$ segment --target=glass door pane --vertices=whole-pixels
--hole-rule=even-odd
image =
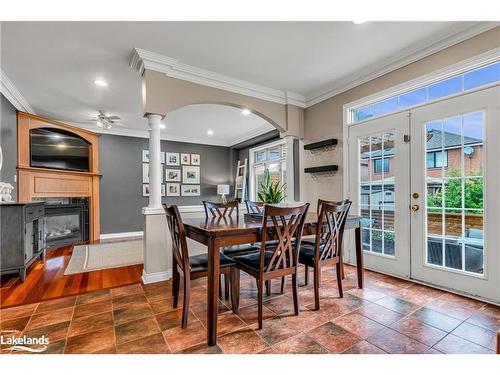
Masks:
[[[359,139],[359,150],[360,190],[361,214],[364,223],[363,236],[363,250],[391,256],[395,256],[395,234],[394,230],[395,192],[394,186],[395,182],[394,171],[394,130],[373,134]]]
[[[484,113],[479,111],[426,122],[426,149],[427,171],[426,176],[427,208],[426,213],[427,253],[426,262],[432,265],[481,274],[483,273],[484,228],[483,219],[484,208],[483,173],[483,151]]]

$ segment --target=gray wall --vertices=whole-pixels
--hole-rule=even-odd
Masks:
[[[142,196],[142,150],[148,149],[148,139],[111,135],[101,135],[100,140],[100,169],[102,176],[100,183],[100,203],[101,233],[109,233],[130,232],[143,230],[143,216],[140,211],[148,204],[148,198]],[[161,147],[162,151],[200,154],[201,162],[201,197],[166,197],[162,199],[163,203],[182,205],[199,205],[204,200],[217,200],[221,199],[216,193],[216,184],[232,184],[234,167],[234,153],[227,147],[205,145],[166,141],[161,141]],[[164,173],[165,165],[163,165],[163,183],[165,178]]]
[[[0,142],[1,144],[3,156],[3,162],[2,169],[0,173],[0,181],[12,184],[15,188],[12,193],[13,200],[16,200],[17,186],[16,181],[17,169],[17,113],[16,109],[4,96],[0,94],[1,104]]]

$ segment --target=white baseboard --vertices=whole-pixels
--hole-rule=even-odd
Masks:
[[[144,269],[143,271],[142,280],[144,284],[157,283],[155,282],[165,281],[171,279],[171,270],[147,274]]]
[[[127,237],[136,237],[143,236],[143,231],[137,231],[135,232],[130,232],[112,233],[102,234],[100,235],[100,239],[104,240],[105,239],[126,238]]]

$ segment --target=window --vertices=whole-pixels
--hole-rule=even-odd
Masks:
[[[429,86],[428,89],[428,99],[432,100],[440,98],[454,94],[462,91],[462,82],[463,76],[459,76],[453,78],[441,81]]]
[[[384,173],[388,173],[390,169],[390,159],[386,158],[384,159],[377,159],[373,160],[374,172],[375,173],[382,173],[382,164],[383,166],[383,171]]]
[[[403,92],[397,95],[374,102],[368,105],[365,104],[357,108],[350,109],[350,123],[354,123],[391,113],[404,109],[420,105],[426,102],[442,98],[486,85],[492,84],[500,81],[500,62],[496,62],[479,68],[444,79],[438,81],[410,91]]]
[[[266,160],[267,158],[267,154],[266,150],[261,150],[263,151],[259,151],[255,152],[255,160],[258,162],[262,162]]]
[[[428,152],[427,155],[427,168],[436,168],[447,167],[448,165],[448,151],[436,151],[432,152]]]
[[[271,181],[274,182],[284,183],[285,179],[286,165],[286,143],[280,140],[280,141],[258,147],[258,148],[250,150],[250,185],[249,196],[251,200],[257,200],[257,194],[264,179],[264,174],[267,169],[270,174]]]

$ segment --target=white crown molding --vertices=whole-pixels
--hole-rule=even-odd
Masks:
[[[345,110],[349,110],[355,107],[364,106],[377,101],[386,99],[390,97],[422,87],[451,77],[480,67],[486,65],[498,62],[500,58],[500,47],[498,47],[454,64],[442,68],[432,72],[389,88],[345,104],[343,106]]]
[[[17,110],[28,113],[35,114],[35,112],[28,102],[21,93],[7,76],[4,71],[0,69],[0,78],[1,83],[0,87],[0,91],[12,104]]]
[[[429,40],[423,41],[401,51],[397,56],[393,56],[380,62],[380,63],[358,72],[344,79],[334,82],[330,85],[331,89],[311,94],[306,97],[306,108],[321,102],[384,75],[449,47],[487,31],[499,25],[500,23],[496,22],[478,22],[467,29],[460,32],[449,32],[433,44],[429,45]],[[437,39],[434,35],[433,39]]]
[[[152,52],[137,48],[134,48],[130,67],[136,70],[142,75],[145,69],[157,71],[165,74],[170,77],[187,81],[256,98],[281,104],[288,104],[301,107],[305,107],[305,97],[300,94],[288,91],[278,90],[210,71],[185,64],[176,59]]]
[[[309,107],[402,67],[496,27],[500,24],[496,22],[477,22],[468,28],[459,32],[448,30],[441,36],[429,38],[402,50],[397,54],[341,80],[332,82],[329,89],[325,89],[308,95],[293,92],[274,89],[185,64],[176,59],[166,56],[137,48],[134,49],[130,67],[142,73],[147,69],[158,71],[163,73],[170,77],[249,96],[281,104],[289,104],[304,108]],[[432,41],[438,39],[437,43]]]

